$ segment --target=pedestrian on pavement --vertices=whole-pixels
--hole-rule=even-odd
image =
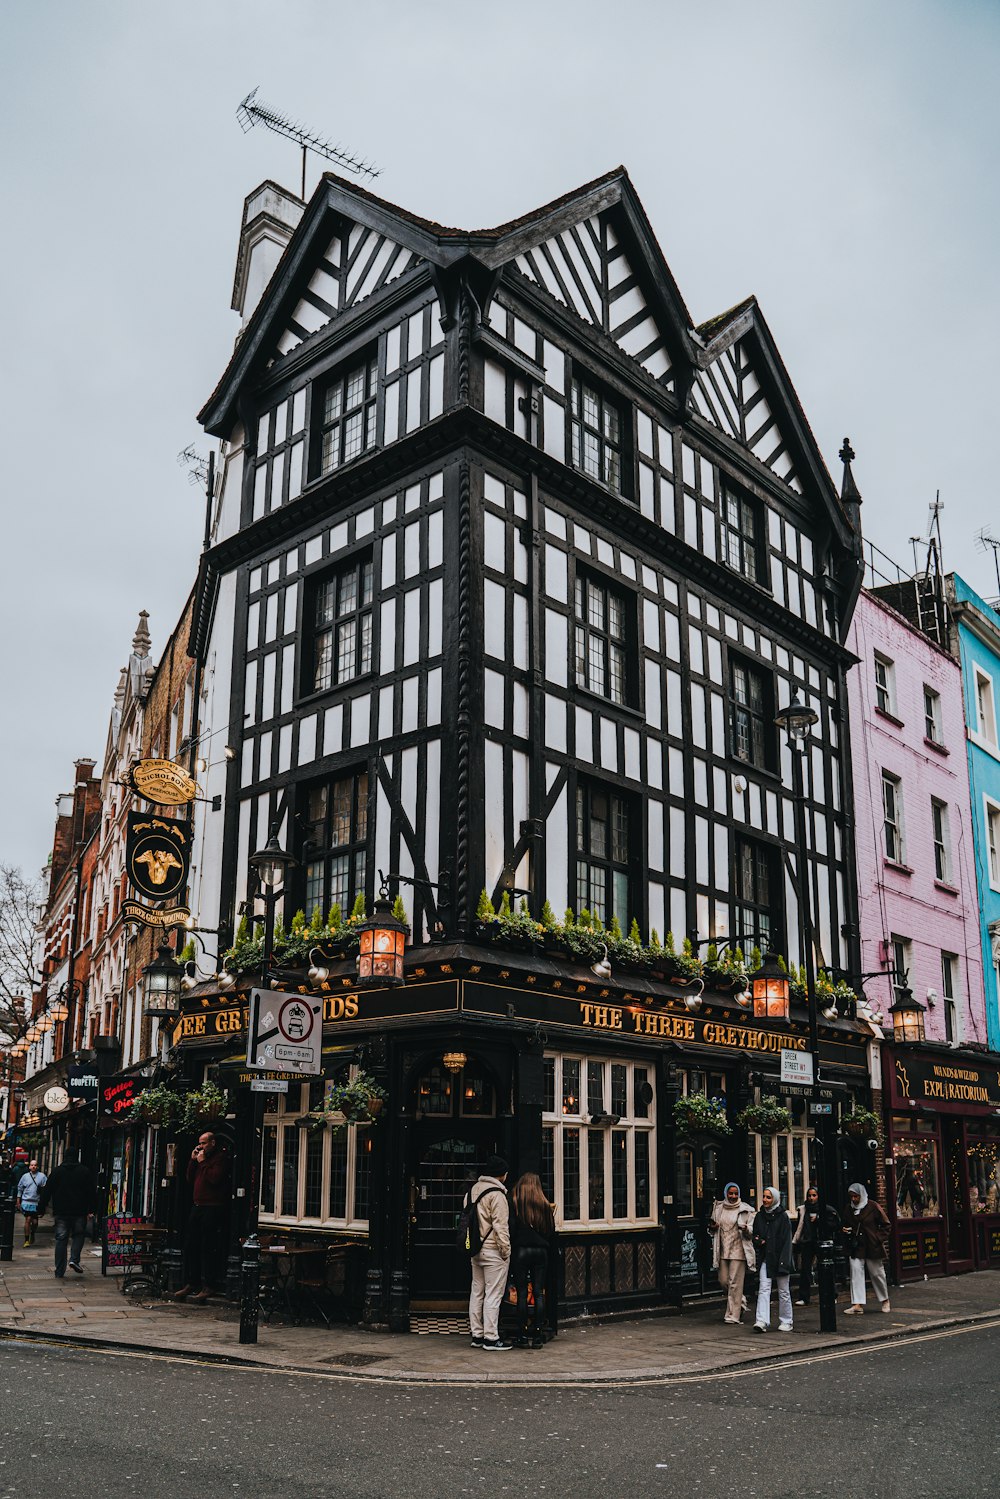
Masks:
[[[889,1220],[880,1203],[871,1200],[863,1183],[853,1183],[848,1190],[848,1205],[844,1212],[843,1233],[847,1236],[850,1261],[850,1290],[852,1304],[845,1308],[845,1315],[864,1315],[866,1299],[865,1274],[866,1268],[874,1291],[881,1304],[881,1311],[888,1314],[891,1310],[885,1268],[888,1250]]]
[[[26,1170],[19,1180],[17,1186],[17,1208],[24,1217],[24,1247],[31,1247],[35,1239],[38,1218],[40,1193],[47,1180],[47,1175],[39,1170],[37,1159],[31,1159]]]
[[[217,1284],[223,1244],[230,1206],[230,1162],[228,1154],[221,1148],[213,1131],[207,1128],[200,1135],[187,1166],[187,1182],[191,1186],[193,1203],[187,1225],[184,1246],[185,1285],[175,1293],[174,1299],[180,1301],[188,1299],[203,1305],[209,1298],[211,1288]]]
[[[472,1346],[487,1351],[509,1351],[513,1345],[499,1336],[499,1313],[507,1281],[511,1250],[509,1226],[509,1202],[505,1184],[509,1169],[505,1159],[494,1155],[487,1159],[483,1172],[472,1186],[465,1200],[476,1205],[482,1247],[471,1258],[472,1282],[469,1311]]]
[[[64,1278],[67,1264],[67,1244],[69,1252],[69,1266],[78,1276],[83,1274],[81,1257],[88,1217],[95,1210],[97,1197],[96,1179],[92,1171],[80,1162],[78,1150],[67,1149],[62,1160],[49,1175],[39,1195],[39,1216],[51,1204],[55,1222],[54,1271],[56,1278]]]
[[[809,1304],[812,1279],[812,1266],[817,1256],[820,1239],[825,1236],[820,1232],[819,1191],[814,1184],[808,1188],[805,1201],[799,1206],[797,1223],[792,1238],[793,1247],[799,1251],[799,1266],[798,1297],[794,1305],[804,1306]],[[836,1242],[836,1236],[841,1226],[841,1220],[835,1208],[828,1202],[823,1211],[826,1237]]]
[[[755,1215],[754,1207],[742,1200],[740,1186],[733,1181],[725,1185],[723,1200],[714,1204],[708,1228],[713,1237],[712,1267],[717,1270],[720,1285],[727,1291],[727,1305],[723,1321],[729,1324],[739,1324],[746,1303],[743,1292],[746,1270],[754,1268],[756,1262],[752,1243],[750,1226]]]
[[[517,1299],[517,1323],[514,1347],[539,1349],[543,1347],[542,1312],[550,1254],[553,1250],[555,1227],[553,1210],[543,1191],[539,1175],[525,1172],[514,1186],[512,1200],[514,1212],[510,1224],[512,1273]],[[530,1345],[527,1333],[529,1278],[534,1302]]]
[[[762,1193],[762,1207],[755,1217],[751,1235],[759,1271],[759,1285],[754,1332],[766,1333],[770,1326],[770,1305],[772,1288],[776,1283],[778,1295],[778,1331],[791,1333],[793,1326],[793,1311],[790,1290],[790,1275],[792,1268],[792,1236],[790,1220],[781,1203],[781,1193],[772,1185]]]

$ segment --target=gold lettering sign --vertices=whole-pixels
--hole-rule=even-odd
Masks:
[[[149,907],[140,902],[130,899],[123,901],[121,909],[123,920],[140,922],[148,926],[169,928],[184,925],[191,914],[190,909],[185,906],[176,906],[165,910]]]
[[[193,779],[175,762],[162,759],[150,759],[137,762],[132,768],[131,779],[135,791],[147,801],[157,805],[170,806],[188,805],[199,793],[199,788]]]
[[[228,1037],[241,1034],[247,1030],[249,1015],[247,1006],[236,1002],[197,1012],[183,1015],[174,1027],[173,1044],[183,1040],[213,1036]],[[359,1012],[359,1000],[355,993],[325,995],[323,1003],[323,1022],[328,1023],[357,1019]]]
[[[638,1036],[694,1042],[719,1047],[778,1055],[782,1049],[807,1050],[806,1037],[791,1036],[784,1032],[772,1032],[744,1026],[706,1021],[660,1011],[580,1001],[579,1006],[580,1024],[588,1028],[627,1033]]]

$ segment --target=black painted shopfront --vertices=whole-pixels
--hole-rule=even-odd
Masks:
[[[1000,1055],[961,1048],[939,1048],[923,1043],[883,1049],[884,1090],[888,1139],[886,1170],[893,1227],[892,1249],[897,1273],[902,1280],[1000,1266]]]
[[[753,1021],[728,996],[706,997],[692,1013],[679,986],[646,982],[635,992],[562,966],[560,975],[501,967],[496,955],[464,946],[443,946],[397,990],[326,992],[322,1077],[266,1099],[259,1170],[261,1232],[322,1237],[355,1250],[356,1313],[373,1326],[407,1327],[410,1315],[460,1311],[467,1302],[470,1268],[455,1244],[455,1221],[464,1191],[493,1151],[509,1159],[512,1176],[534,1169],[558,1207],[560,1300],[563,1314],[675,1304],[715,1290],[705,1223],[715,1195],[732,1176],[752,1201],[774,1180],[794,1207],[811,1179],[816,1147],[811,1093],[779,1083],[781,1049],[807,1049],[805,1014],[782,1026]],[[249,1072],[245,1068],[245,994],[188,996],[173,1039],[185,1071],[198,1078],[209,1065],[230,1090],[236,1185],[252,1192],[254,1143]],[[724,1100],[730,1120],[762,1091],[783,1094],[794,1119],[791,1133],[767,1139],[736,1129],[724,1140],[679,1138],[673,1124],[673,1104],[683,1092],[703,1092]],[[821,1044],[822,1092],[833,1106],[869,1099],[866,1028],[851,1020],[823,1024]],[[314,1121],[328,1083],[360,1067],[386,1090],[385,1108],[373,1123],[332,1130]],[[238,1199],[234,1235],[245,1227],[250,1198]]]

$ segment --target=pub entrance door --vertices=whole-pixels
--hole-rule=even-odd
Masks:
[[[408,1171],[410,1308],[414,1311],[450,1311],[466,1308],[472,1281],[468,1257],[456,1244],[456,1226],[464,1195],[482,1171],[488,1156],[499,1152],[499,1128],[495,1113],[495,1089],[485,1073],[471,1057],[461,1071],[452,1074],[436,1064],[417,1080],[416,1091],[417,1106]]]

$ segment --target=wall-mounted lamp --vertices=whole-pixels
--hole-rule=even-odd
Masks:
[[[592,965],[590,971],[597,977],[605,981],[610,980],[612,976],[612,968],[608,956],[608,949],[605,943],[602,946],[602,956],[597,962]]]

